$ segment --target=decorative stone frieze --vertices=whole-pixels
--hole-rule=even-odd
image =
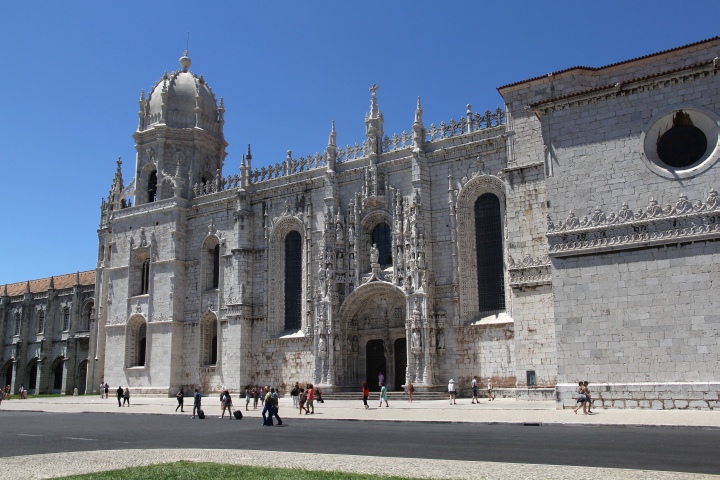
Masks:
[[[530,254],[526,254],[523,259],[517,262],[510,256],[508,260],[508,269],[510,276],[510,286],[514,288],[525,288],[552,284],[552,274],[551,265],[548,255],[533,258]]]
[[[605,250],[618,250],[673,243],[720,238],[720,199],[716,190],[712,190],[704,202],[700,200],[690,201],[685,194],[681,194],[678,202],[661,207],[656,200],[651,199],[647,207],[632,211],[626,201],[617,213],[611,212],[607,214],[598,207],[580,220],[571,210],[565,221],[553,222],[549,217],[547,234],[550,257],[594,253]]]

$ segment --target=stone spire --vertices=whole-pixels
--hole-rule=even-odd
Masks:
[[[328,142],[326,164],[327,170],[334,170],[335,164],[337,160],[336,132],[334,119],[332,122],[331,129]]]
[[[54,277],[52,276],[51,275],[48,288],[49,290],[53,290],[55,289],[54,282]]]
[[[377,84],[373,84],[370,89],[371,95],[371,99],[370,112],[365,116],[366,135],[371,147],[371,153],[379,154],[381,151],[382,138],[384,134],[383,128],[384,118],[378,106],[376,92],[378,88]]]
[[[412,128],[413,144],[413,148],[418,150],[422,149],[424,141],[425,131],[422,121],[422,117],[423,111],[421,105],[421,100],[419,96],[418,97],[414,123]]]

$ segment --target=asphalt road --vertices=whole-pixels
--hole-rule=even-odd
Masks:
[[[0,415],[0,429],[3,439],[0,457],[46,453],[125,449],[194,448],[240,449],[438,459],[622,468],[716,474],[720,473],[720,456],[717,449],[720,433],[718,429],[667,428],[639,428],[543,425],[539,426],[401,422],[329,420],[289,417],[281,427],[262,427],[257,418],[238,421],[211,417],[204,420],[192,420],[188,416],[109,414],[68,414],[24,412]]]

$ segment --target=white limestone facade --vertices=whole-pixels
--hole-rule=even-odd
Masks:
[[[718,149],[720,38],[600,68],[575,68],[498,88],[506,107],[476,113],[469,104],[458,120],[426,124],[419,98],[413,123],[401,134],[385,133],[378,86],[371,86],[369,111],[365,113],[366,137],[354,145],[337,146],[334,122],[322,153],[298,158],[289,151],[284,162],[254,169],[250,147],[241,158],[225,164],[224,109],[204,79],[193,74],[186,53],[179,70],[164,75],[140,102],[135,177],[126,187],[119,164],[108,199],[101,206],[97,276],[97,341],[90,345],[89,386],[104,380],[143,393],[173,394],[180,387],[208,392],[258,383],[285,389],[296,382],[313,383],[327,391],[358,390],[359,383],[377,384],[380,371],[392,391],[411,381],[417,390],[443,391],[451,377],[466,393],[474,376],[483,384],[488,378],[520,399],[556,398],[559,409],[571,405],[577,380],[590,380],[597,407],[716,409],[719,387],[718,244]]]
[[[597,69],[576,68],[500,88],[507,105],[513,148],[509,163],[541,163],[548,204],[547,246],[552,270],[552,298],[556,347],[558,406],[571,406],[578,380],[592,381],[599,406],[639,408],[716,408],[720,389],[720,346],[717,290],[720,283],[720,246],[718,182],[720,95],[718,77],[720,42],[718,38]]]

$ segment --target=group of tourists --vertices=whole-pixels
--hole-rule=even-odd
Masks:
[[[109,398],[109,391],[110,387],[109,383],[108,383],[101,381],[99,388],[100,399],[101,398],[105,398],[105,399]]]

